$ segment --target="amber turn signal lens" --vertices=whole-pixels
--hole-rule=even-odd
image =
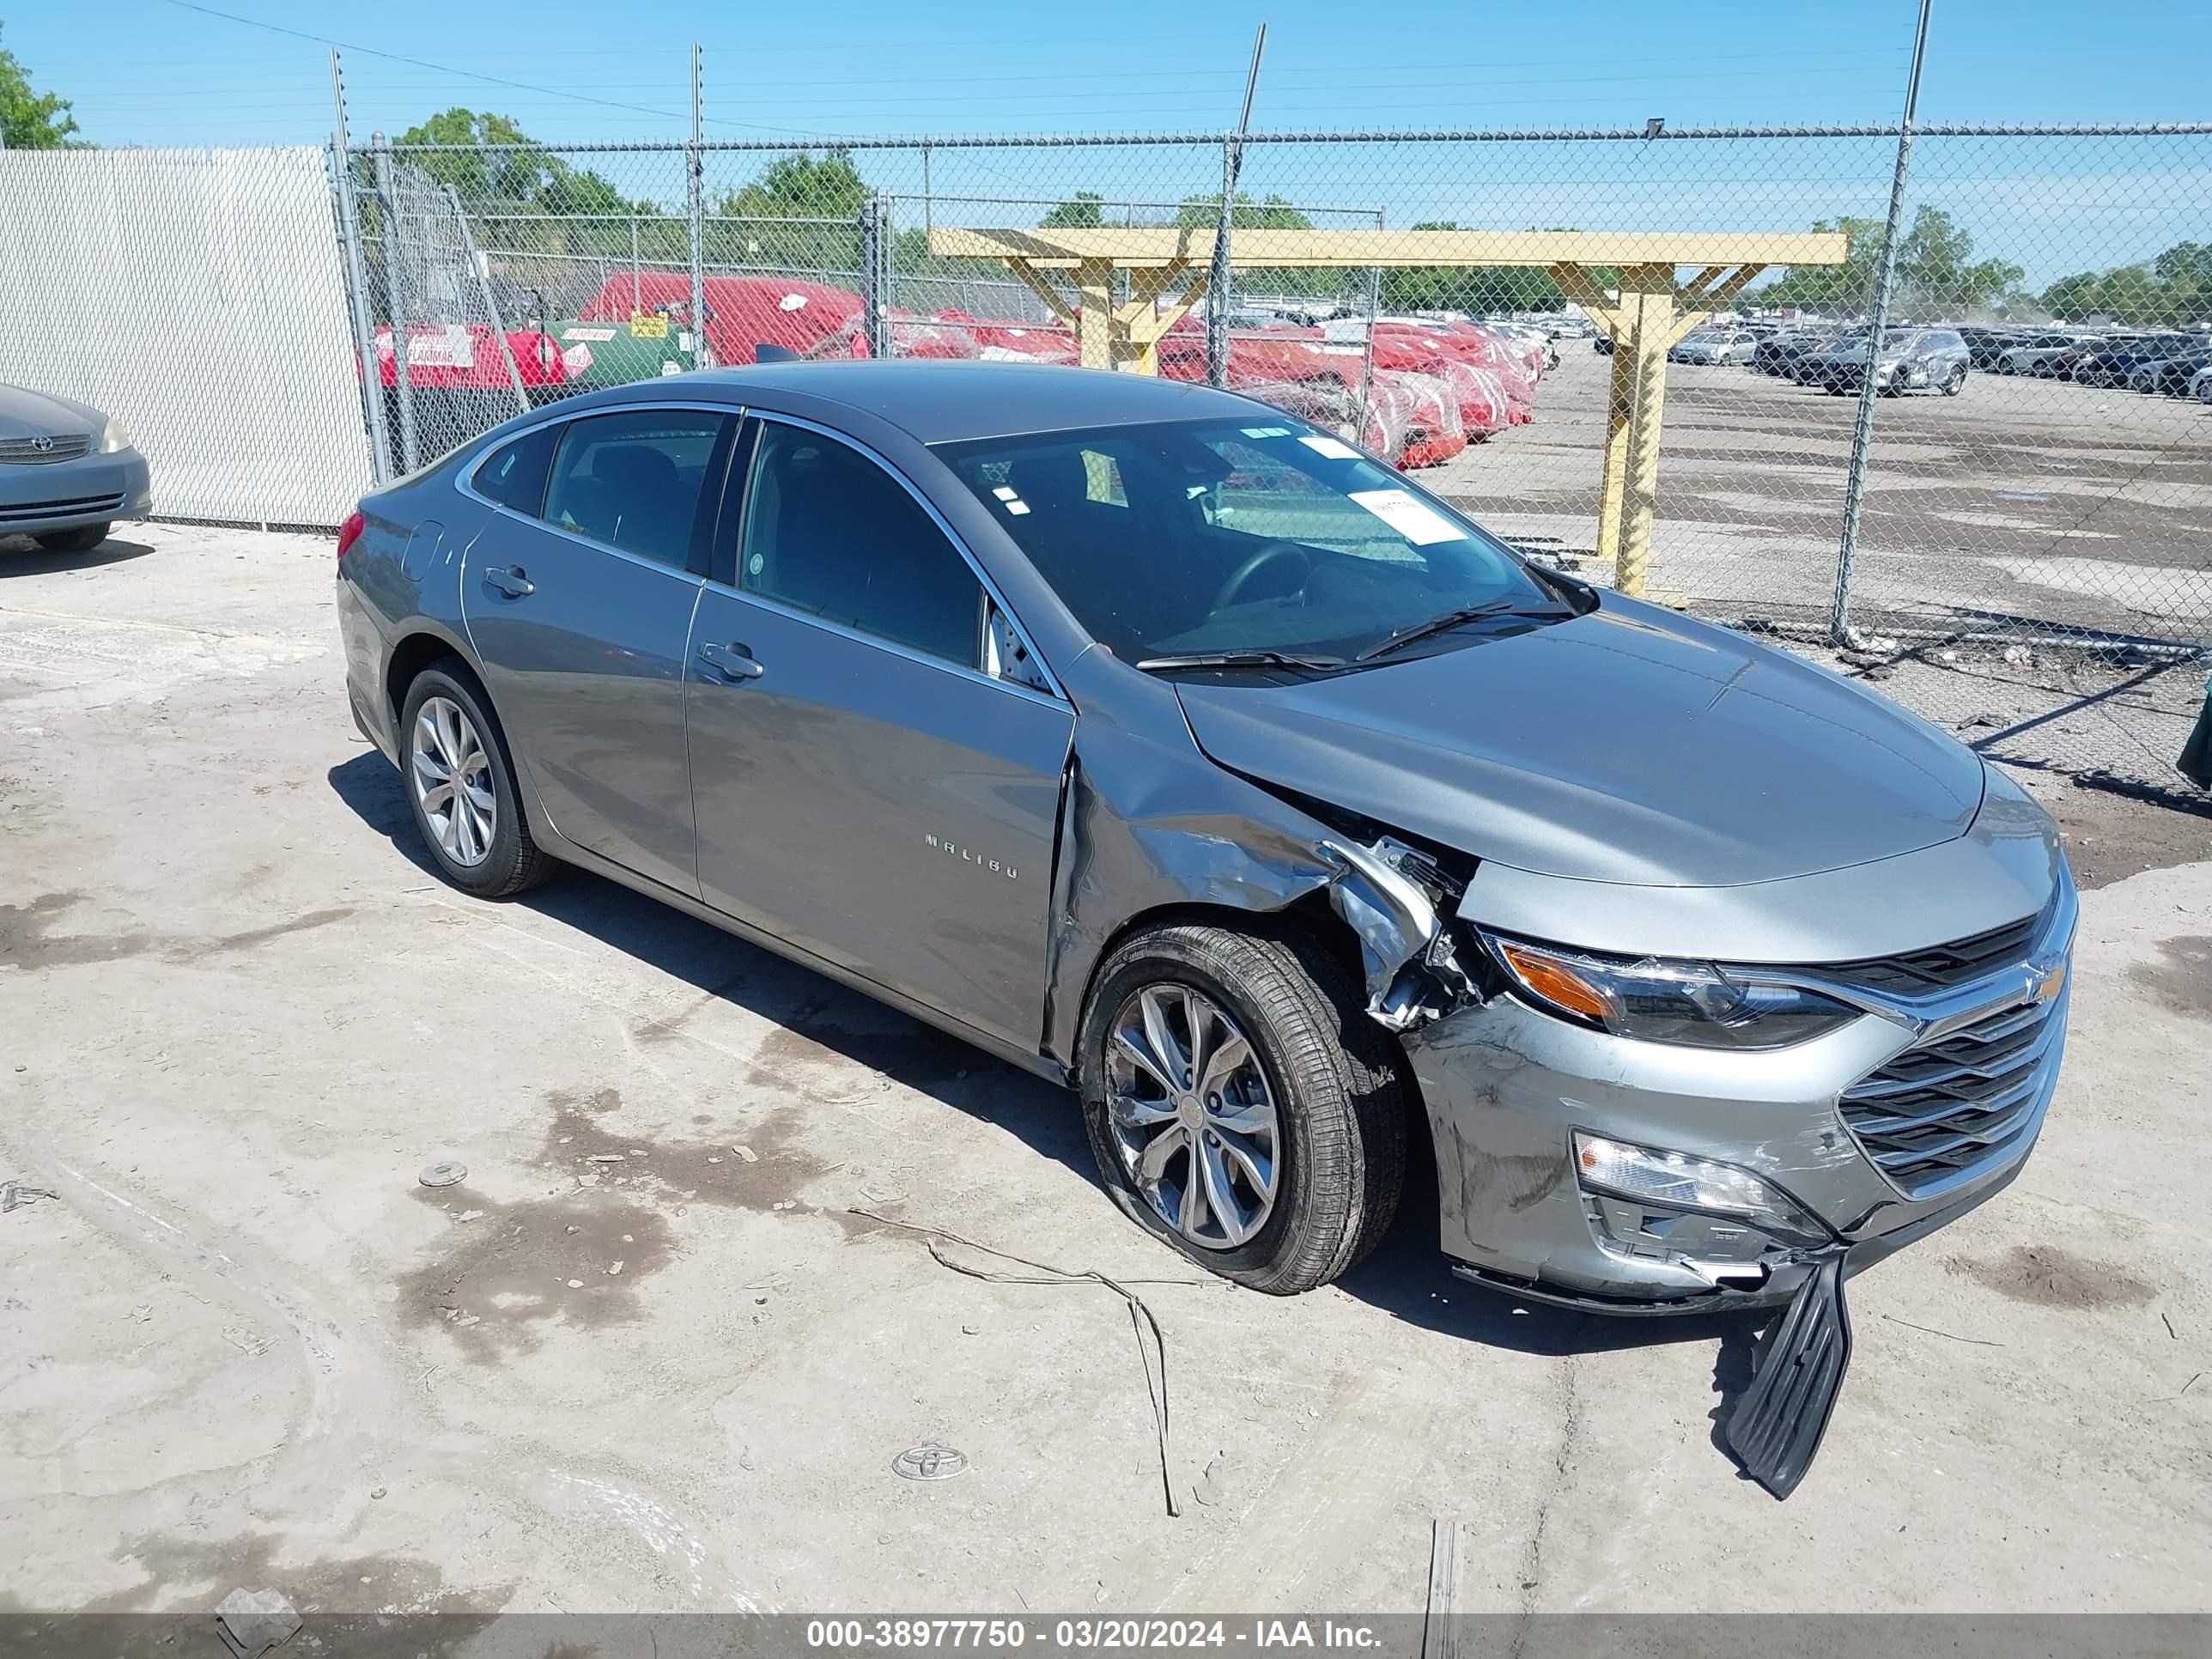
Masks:
[[[1509,965],[1530,991],[1563,1009],[1602,1024],[1613,1011],[1611,1001],[1601,992],[1553,957],[1522,948],[1513,941],[1500,939],[1498,944]]]

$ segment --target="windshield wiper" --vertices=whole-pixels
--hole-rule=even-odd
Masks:
[[[1358,653],[1352,661],[1362,663],[1395,651],[1403,647],[1474,621],[1513,613],[1533,617],[1575,615],[1571,606],[1541,605],[1533,605],[1507,595],[1479,605],[1449,611],[1396,633]]]
[[[1136,661],[1133,666],[1143,671],[1246,666],[1280,666],[1316,671],[1337,670],[1349,665],[1342,657],[1304,654],[1270,649],[1238,649],[1158,656]]]

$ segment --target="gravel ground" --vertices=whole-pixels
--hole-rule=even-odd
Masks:
[[[2212,642],[2212,406],[2055,381],[1976,374],[1956,398],[1917,394],[1881,403],[1852,594],[1855,624],[1886,642],[1863,663],[1802,647],[1845,672],[1873,671],[1887,693],[2010,764],[2071,776],[2103,774],[2186,795],[2195,791],[2172,767],[2205,695],[2206,659],[2109,642],[2138,639],[2201,650]],[[1735,367],[1670,367],[1650,591],[1653,597],[1729,623],[1774,627],[1792,641],[1820,637],[1831,606],[1854,402]],[[1609,360],[1571,341],[1540,392],[1537,421],[1476,445],[1419,478],[1540,556],[1564,558],[1590,580],[1611,580],[1592,561]]]
[[[1419,1610],[1435,1516],[1459,1518],[1461,1605],[1510,1617],[1569,1610],[2206,1610],[2212,1595],[2211,1273],[2200,1224],[2210,1121],[2212,858],[2202,821],[2043,781],[2096,878],[2084,899],[2069,1065],[2038,1155],[2002,1198],[1854,1284],[1855,1366],[1820,1463],[1786,1508],[1737,1479],[1712,1440],[1718,1389],[1741,1386],[1751,1332],[1735,1322],[1607,1322],[1522,1306],[1450,1279],[1418,1200],[1377,1257],[1340,1287],[1283,1302],[1194,1276],[1105,1200],[1065,1096],[715,931],[580,874],[507,905],[465,900],[421,867],[392,769],[353,733],[339,684],[327,539],[143,526],[78,560],[0,554],[0,1173],[58,1193],[0,1220],[0,1608],[204,1610],[239,1583],[276,1585],[307,1610]],[[927,1225],[1139,1286],[1163,1327],[1171,1385],[1173,1520],[1128,1310],[1097,1286],[990,1283],[948,1270],[908,1227]],[[958,1480],[918,1486],[892,1474],[898,1452],[935,1440],[972,1460]],[[468,1166],[459,1185],[427,1188],[417,1172],[443,1158]]]

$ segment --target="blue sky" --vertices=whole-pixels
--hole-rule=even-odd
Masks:
[[[1887,120],[1898,112],[1915,7],[1910,0],[1819,5],[1431,4],[1375,9],[1306,0],[1255,4],[1131,0],[1087,14],[1112,20],[1101,39],[1084,31],[1085,9],[988,0],[939,8],[857,0],[830,5],[612,6],[601,0],[383,0],[373,6],[293,0],[212,0],[215,10],[553,91],[524,91],[355,52],[347,64],[356,127],[401,130],[426,111],[460,101],[513,114],[548,138],[680,137],[691,40],[705,47],[711,131],[731,137],[782,131],[990,132],[1218,128],[1232,119],[1254,26],[1265,18],[1271,35],[1255,118],[1260,126],[1635,125],[1656,113],[1675,124]],[[5,40],[44,87],[72,97],[88,135],[101,143],[311,143],[328,133],[325,48],[161,0],[0,0]],[[2212,117],[2212,9],[2180,0],[1937,0],[1923,104],[1929,120],[2109,121]]]
[[[1103,10],[994,0],[936,8],[911,4],[612,6],[601,0],[382,0],[370,6],[301,0],[0,0],[1,39],[45,88],[74,99],[85,136],[101,144],[191,145],[324,142],[331,125],[326,40],[343,44],[353,135],[398,131],[453,103],[507,113],[549,141],[679,138],[686,130],[690,42],[703,46],[708,137],[1217,131],[1233,121],[1255,23],[1270,27],[1254,124],[1257,129],[1615,126],[1889,122],[1900,107],[1915,0],[1802,5],[1448,3],[1380,8],[1293,0],[1260,4],[1127,0]],[[1341,205],[1395,225],[1442,216],[1469,222],[1791,228],[1840,212],[1879,214],[1888,174],[1886,147],[1875,143],[1798,148],[1491,147],[1487,154],[1307,149],[1256,153],[1247,182],[1310,206]],[[1921,107],[1923,121],[2101,122],[2212,118],[2212,7],[2191,0],[1937,0]],[[1944,206],[2039,283],[2066,271],[2146,256],[2181,236],[2212,237],[2212,140],[1925,145],[1917,198]],[[1083,186],[1152,200],[1218,186],[1201,152],[939,152],[932,193],[1048,197]],[[632,156],[605,164],[628,194],[675,200],[681,183],[661,161]],[[919,189],[912,157],[862,158],[878,189]],[[710,161],[710,185],[738,182],[760,158],[727,155]],[[1022,216],[978,204],[970,220]]]

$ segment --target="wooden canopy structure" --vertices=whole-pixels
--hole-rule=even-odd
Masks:
[[[1232,265],[1243,270],[1540,265],[1615,343],[1596,553],[1613,563],[1620,591],[1642,594],[1648,571],[1668,349],[1771,266],[1844,264],[1847,240],[1840,233],[1716,233],[1429,230],[1303,230],[1250,228],[1232,231]],[[1075,334],[1085,366],[1156,373],[1158,342],[1204,296],[1216,234],[1212,228],[931,229],[928,246],[938,257],[1002,259]],[[1619,272],[1617,296],[1594,274],[1601,267]],[[1127,273],[1127,299],[1116,303],[1115,273]],[[1053,280],[1056,275],[1073,287],[1073,300]]]

